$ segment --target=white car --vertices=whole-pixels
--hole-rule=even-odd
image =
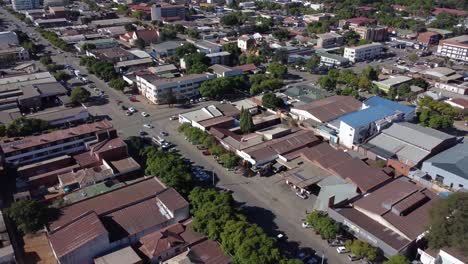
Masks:
[[[312,226],[306,222],[302,222],[302,227],[305,228],[311,228]]]
[[[144,117],[148,117],[150,115],[148,113],[144,112],[143,112],[140,114]]]
[[[178,120],[179,119],[178,116],[174,116],[176,115],[172,116],[168,119],[172,121],[174,120]]]
[[[150,124],[144,124],[143,127],[150,129],[151,129],[154,127]]]
[[[339,246],[341,247],[337,247],[336,249],[338,253],[343,254],[349,252],[344,246]]]
[[[307,199],[308,198],[307,195],[299,192],[296,192],[296,195],[302,199]]]
[[[136,111],[137,110],[132,107],[131,107],[127,109],[129,110],[128,111],[132,113],[135,113]]]

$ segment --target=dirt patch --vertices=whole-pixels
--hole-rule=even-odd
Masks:
[[[40,233],[42,234],[27,235],[23,237],[24,243],[24,259],[26,263],[49,264],[53,264],[57,263],[57,262],[49,245],[47,237],[45,233]]]

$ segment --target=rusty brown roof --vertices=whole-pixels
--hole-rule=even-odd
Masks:
[[[306,111],[317,118],[322,122],[327,122],[335,119],[346,114],[360,110],[362,106],[361,102],[350,96],[342,96],[337,95],[318,100],[312,102],[304,105],[298,106],[297,109]]]
[[[18,140],[7,139],[3,141],[0,145],[0,147],[4,153],[8,153],[42,145],[52,143],[57,141],[79,136],[89,133],[93,133],[107,130],[112,128],[112,124],[106,120],[101,121],[88,124],[84,124],[73,127],[67,129],[63,129],[50,132],[35,136],[30,136],[22,138]]]
[[[201,260],[201,263],[208,264],[227,264],[232,263],[230,259],[227,255],[223,253],[219,244],[212,240],[206,240],[191,247],[188,256],[189,258],[193,258],[197,260]]]
[[[415,239],[426,230],[428,222],[429,210],[433,203],[438,198],[435,194],[428,190],[418,186],[402,178],[398,178],[360,199],[353,204],[356,209],[362,209],[380,217],[399,230],[404,234],[411,239]]]
[[[89,198],[67,206],[62,208],[60,217],[54,221],[49,226],[52,231],[62,226],[67,224],[77,217],[89,211],[94,211],[98,215],[104,214],[125,207],[130,204],[156,196],[157,193],[162,191],[165,187],[155,178],[149,178],[126,186],[107,193]]]
[[[54,231],[49,233],[49,241],[54,251],[58,258],[63,256],[83,245],[103,235],[107,236],[107,232],[100,220],[95,212],[87,212],[65,225]]]

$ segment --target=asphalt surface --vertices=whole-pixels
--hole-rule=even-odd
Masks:
[[[98,88],[106,93],[106,100],[97,100],[88,107],[91,114],[108,118],[117,129],[120,136],[124,138],[130,136],[137,135],[142,130],[146,131],[150,136],[158,135],[162,130],[169,133],[167,140],[175,144],[182,155],[188,158],[196,164],[214,172],[216,176],[215,182],[217,187],[232,190],[234,198],[240,203],[250,219],[261,226],[270,234],[275,236],[280,233],[285,234],[288,239],[280,241],[280,246],[290,256],[296,256],[299,250],[315,251],[320,257],[324,252],[326,263],[349,263],[344,255],[338,254],[334,248],[329,248],[326,242],[316,235],[309,229],[302,228],[301,224],[306,212],[312,210],[314,197],[304,200],[296,196],[294,192],[286,185],[279,175],[268,177],[256,177],[248,178],[228,171],[215,162],[214,158],[205,156],[176,132],[179,125],[177,121],[169,121],[170,116],[197,109],[204,105],[212,104],[214,102],[206,102],[194,105],[190,109],[179,107],[158,106],[148,104],[144,98],[137,96],[139,102],[130,102],[128,98],[119,91],[109,88],[106,83],[92,75],[88,74],[87,70],[79,65],[79,58],[75,57],[73,53],[61,53],[54,48],[35,31],[33,27],[28,27],[4,10],[0,10],[0,14],[3,19],[13,25],[12,30],[18,28],[36,39],[36,43],[44,45],[46,51],[52,51],[52,59],[59,64],[67,64],[78,70]],[[120,105],[128,107],[133,107],[139,111],[131,116],[126,116]],[[145,123],[153,125],[153,129],[142,128]],[[148,113],[150,117],[143,117],[140,113],[144,111]],[[90,88],[93,98],[97,98],[96,94]],[[306,81],[310,81],[308,77]]]

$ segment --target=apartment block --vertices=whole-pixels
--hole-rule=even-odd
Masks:
[[[369,27],[363,26],[365,27],[357,27],[353,30],[358,34],[360,35],[361,39],[364,39],[377,42],[383,41],[387,39],[387,34],[388,30],[387,27]]]
[[[11,1],[13,9],[16,11],[23,10],[27,10],[36,9],[40,7],[40,1],[38,0],[13,0]]]
[[[381,55],[383,49],[383,45],[379,43],[373,43],[369,44],[355,47],[346,47],[344,51],[344,58],[348,59],[352,62],[356,62],[368,60],[373,59]]]
[[[0,148],[3,159],[6,164],[17,165],[23,165],[67,154],[72,154],[87,150],[90,145],[107,139],[116,137],[116,131],[107,120],[97,122],[88,124],[84,124],[66,129],[58,130],[39,135],[35,135],[22,138],[7,139],[0,142]]]
[[[318,48],[330,48],[340,46],[343,44],[344,40],[342,36],[336,33],[330,32],[328,33],[320,34],[316,35],[318,36],[317,45]]]
[[[453,59],[468,62],[468,35],[464,35],[456,37],[440,41],[438,46],[437,53],[441,56],[447,57]]]
[[[191,74],[176,78],[169,79],[167,78],[162,78],[156,75],[149,74],[145,75],[137,75],[136,78],[137,85],[139,92],[151,102],[157,104],[165,103],[169,94],[172,93],[178,100],[189,99],[198,95],[198,87],[206,80],[214,79],[216,75],[210,74]]]
[[[185,12],[185,6],[181,5],[174,5],[166,4],[162,3],[162,4],[153,5],[151,9],[151,19],[153,20],[170,21],[185,20],[186,15]]]

